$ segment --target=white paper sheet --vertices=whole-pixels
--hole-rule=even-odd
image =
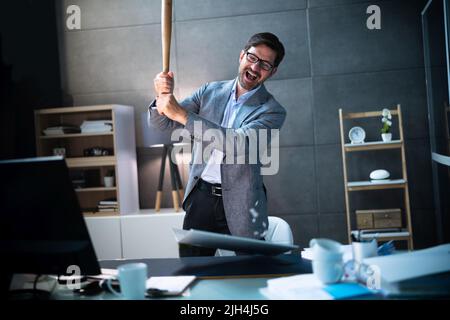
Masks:
[[[160,291],[158,295],[179,295],[183,293],[183,291],[197,278],[194,276],[155,276],[149,278],[146,283],[146,289],[155,289]]]
[[[298,275],[273,279],[267,281],[267,287],[260,289],[261,294],[270,299],[283,300],[330,300],[334,298],[323,290],[323,285],[314,274],[301,274],[303,275]]]

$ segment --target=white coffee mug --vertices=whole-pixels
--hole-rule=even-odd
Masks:
[[[117,278],[119,281],[121,291],[120,293],[114,290],[111,285],[111,278],[106,282],[109,290],[116,295],[130,300],[141,300],[145,298],[146,291],[147,271],[147,265],[144,263],[131,263],[127,264],[121,265],[117,268],[118,274]]]
[[[343,275],[344,271],[344,265],[342,259],[337,259],[335,260],[318,260],[312,261],[313,272],[320,281],[324,284],[331,284],[336,283],[340,281]]]
[[[342,247],[340,243],[336,241],[328,239],[319,238],[310,240],[310,247],[313,252],[313,259],[312,264],[313,272],[322,283],[329,284],[338,282],[342,277],[344,272],[343,255]]]

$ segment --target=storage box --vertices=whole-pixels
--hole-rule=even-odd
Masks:
[[[356,210],[356,215],[357,229],[371,229],[398,228],[402,228],[401,209],[383,209],[379,210]]]

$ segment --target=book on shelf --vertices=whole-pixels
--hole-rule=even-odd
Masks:
[[[118,202],[116,198],[109,198],[107,199],[106,199],[99,201],[97,208],[99,212],[114,211],[118,211]]]
[[[118,210],[118,208],[98,208],[98,212],[117,212]]]
[[[85,120],[80,127],[82,133],[95,133],[108,132],[112,131],[112,129],[113,125],[112,120]]]
[[[118,205],[118,203],[116,202],[114,203],[100,203],[99,202],[98,207],[117,207]]]
[[[118,208],[118,205],[98,205],[98,207],[96,208],[103,209],[114,209]]]
[[[111,199],[107,199],[99,201],[99,205],[117,205],[118,203],[116,198],[109,198]]]
[[[101,207],[113,207],[118,205],[118,203],[116,202],[112,203],[99,203],[98,206]]]
[[[53,135],[58,135],[74,133],[80,133],[81,131],[82,130],[78,127],[74,126],[61,125],[63,126],[59,126],[49,127],[43,130],[44,135],[50,136]]]

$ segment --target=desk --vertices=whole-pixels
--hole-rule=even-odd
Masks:
[[[242,300],[256,300],[267,299],[259,292],[260,288],[266,287],[268,279],[280,276],[308,273],[312,272],[310,261],[302,259],[299,255],[280,255],[276,256],[236,256],[214,257],[195,257],[160,259],[118,260],[100,261],[101,268],[115,268],[121,264],[133,262],[145,262],[148,266],[148,276],[196,275],[198,278],[190,288],[189,296],[169,297],[163,299],[188,300],[227,300],[231,299]],[[104,292],[95,296],[85,297],[76,295],[70,290],[61,287],[54,294],[54,299],[69,300],[75,299],[102,300],[121,299],[110,293]]]
[[[280,276],[311,273],[311,262],[296,255],[280,255],[271,257],[261,256],[196,257],[182,258],[158,259],[120,260],[99,261],[102,268],[115,268],[122,264],[132,262],[145,262],[148,266],[148,276],[157,276],[195,275],[199,278],[191,285],[188,294],[182,296],[161,298],[151,298],[147,300],[167,300],[178,301],[182,303],[188,303],[193,300],[263,300],[268,299],[258,290],[266,287],[269,279]],[[93,296],[84,296],[75,294],[65,286],[59,286],[58,290],[54,290],[52,298],[58,300],[120,300],[122,299],[106,291]],[[416,293],[417,294],[385,297],[380,295],[356,296],[355,299],[394,299],[443,298],[438,296],[433,296]]]

